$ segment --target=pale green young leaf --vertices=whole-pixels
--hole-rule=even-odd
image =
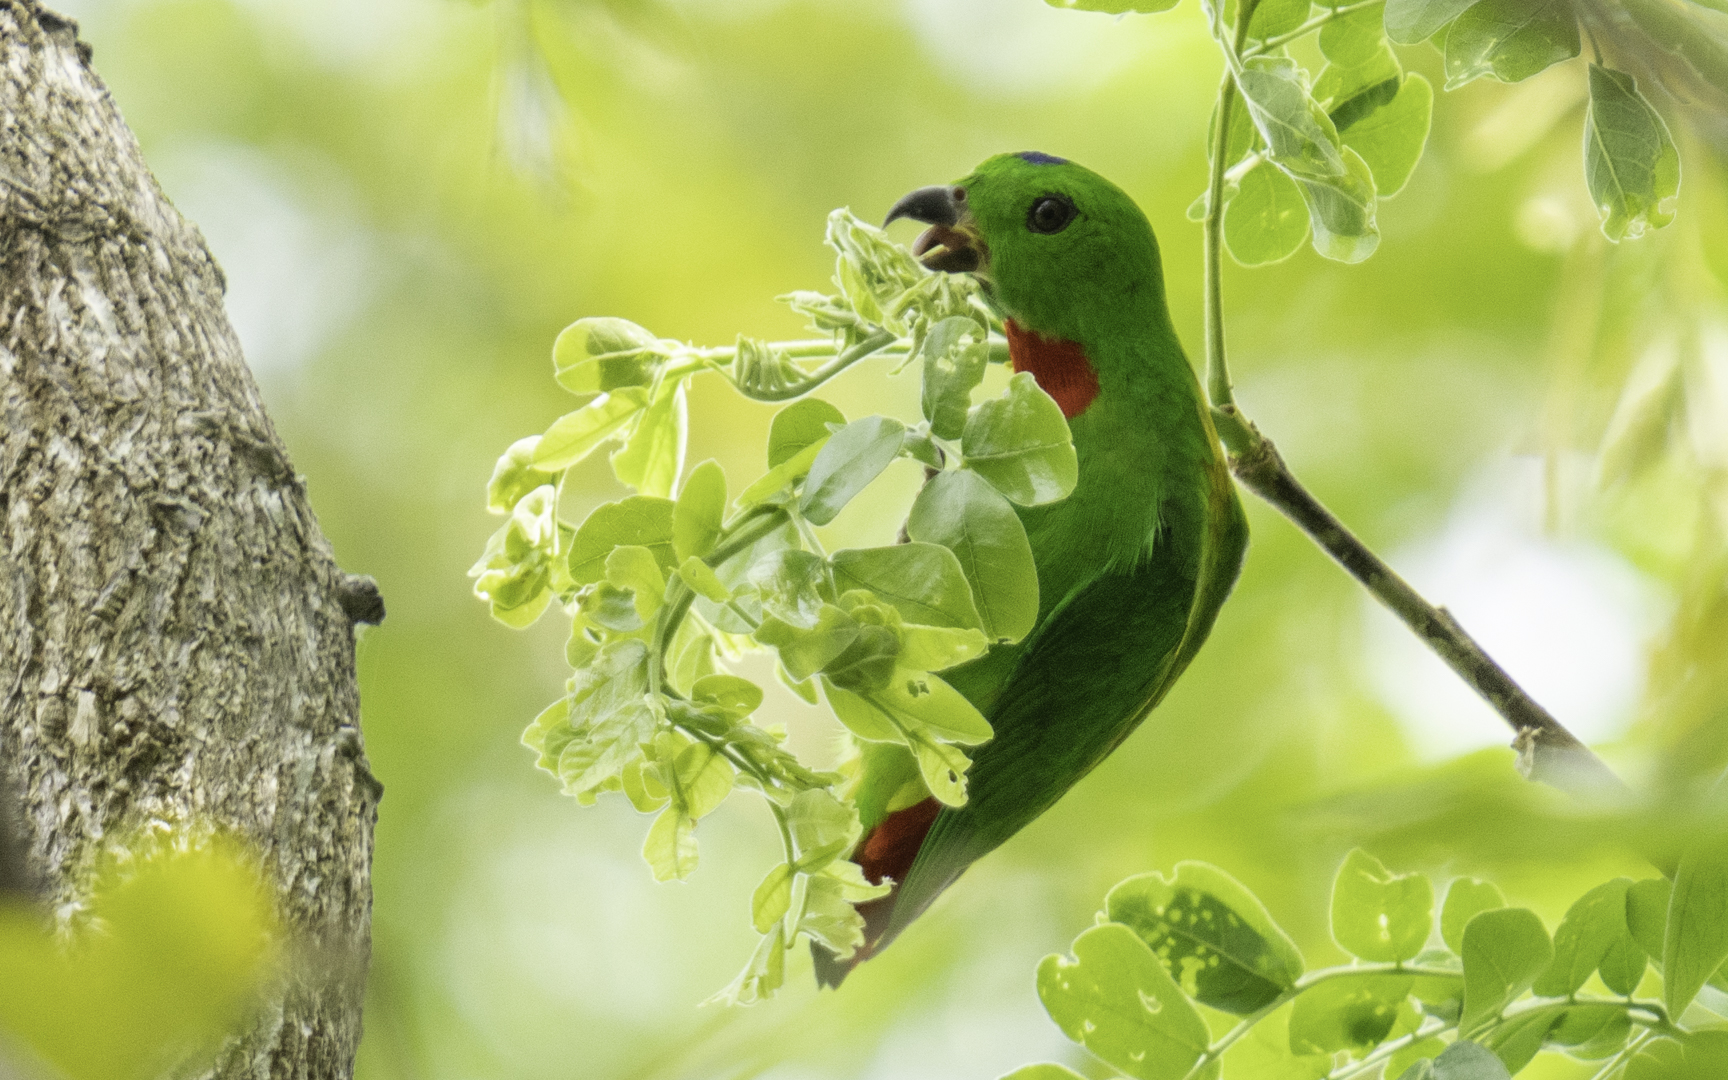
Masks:
[[[1499,888],[1490,882],[1469,878],[1456,878],[1448,886],[1441,913],[1441,934],[1446,946],[1455,952],[1461,952],[1464,928],[1477,913],[1507,906]]]
[[[520,499],[541,486],[555,484],[558,478],[556,473],[538,469],[533,466],[533,456],[541,436],[531,436],[514,442],[499,459],[488,484],[488,509],[495,514],[509,514]]]
[[[1407,975],[1362,974],[1333,977],[1304,990],[1295,1000],[1289,1022],[1290,1052],[1297,1055],[1329,1054],[1342,1050],[1361,1051],[1370,1049],[1387,1038],[1411,989],[1413,978]]]
[[[754,712],[763,702],[763,692],[760,686],[748,679],[726,673],[715,673],[697,679],[691,688],[690,698],[697,703],[715,705],[741,718]]]
[[[1700,837],[1683,852],[1673,883],[1663,941],[1664,1002],[1671,1017],[1680,1017],[1705,983],[1728,959],[1728,833],[1717,832]]]
[[[796,870],[805,873],[813,873],[832,862],[839,852],[856,842],[861,831],[855,809],[841,801],[826,789],[812,788],[798,792],[786,809],[787,821],[799,858]]]
[[[1464,994],[1460,1030],[1469,1031],[1499,1014],[1505,1006],[1527,990],[1553,959],[1553,949],[1546,930],[1537,914],[1524,908],[1502,908],[1478,913],[1465,927],[1461,954],[1464,965]]]
[[[747,965],[731,983],[704,1003],[749,1006],[768,999],[783,985],[785,956],[787,951],[784,925],[776,925],[772,931],[761,938],[756,949]]]
[[[981,623],[966,576],[953,552],[938,544],[914,542],[890,547],[837,550],[830,558],[835,584],[842,593],[855,589],[867,590],[894,607],[907,622],[940,627],[981,628]]]
[[[1648,230],[1663,227],[1673,220],[1680,182],[1680,164],[1676,147],[1662,118],[1640,92],[1632,75],[1591,64],[1589,70],[1590,99],[1585,122],[1584,151],[1586,184],[1602,218],[1602,231],[1610,241],[1639,238]]]
[[[1442,948],[1438,949],[1426,949],[1415,957],[1413,962],[1422,967],[1444,969],[1459,973],[1455,976],[1431,975],[1418,976],[1412,988],[1412,996],[1425,1005],[1430,1013],[1456,1017],[1461,1006],[1462,992],[1462,962],[1456,955]]]
[[[1256,6],[1249,22],[1248,37],[1253,40],[1263,41],[1289,33],[1297,29],[1307,20],[1312,6],[1309,0],[1261,0]]]
[[[1400,1049],[1388,1058],[1384,1076],[1390,1080],[1408,1075],[1410,1069],[1418,1062],[1427,1061],[1431,1069],[1431,1060],[1444,1050],[1448,1044],[1439,1039],[1431,1036],[1412,1043]]]
[[[959,438],[965,426],[972,391],[982,379],[988,358],[988,348],[985,329],[975,320],[961,315],[941,320],[930,327],[922,344],[923,372],[921,408],[935,436],[946,439]]]
[[[795,402],[776,413],[770,424],[767,458],[770,469],[781,465],[810,446],[821,442],[831,435],[831,426],[838,428],[846,424],[845,418],[839,409],[826,401],[812,397]]]
[[[640,630],[645,621],[637,605],[637,596],[633,590],[620,588],[605,580],[581,594],[579,601],[578,616],[581,621],[594,628],[625,634]]]
[[[821,557],[799,549],[789,548],[771,554],[755,563],[749,571],[749,580],[758,590],[763,610],[795,626],[808,629],[815,626],[823,604],[834,599],[828,580],[828,565]]]
[[[525,730],[521,738],[522,744],[537,753],[536,767],[555,774],[558,758],[564,746],[575,736],[569,724],[569,697],[563,697],[546,707]]]
[[[1007,500],[991,485],[971,470],[950,470],[932,477],[921,489],[911,509],[907,527],[911,540],[939,544],[953,552],[970,587],[983,631],[989,640],[1013,642],[1022,639],[1036,623],[1039,600],[1037,571],[1023,524]]]
[[[1336,876],[1331,905],[1332,937],[1347,951],[1362,959],[1375,962],[1407,961],[1420,953],[1432,930],[1434,898],[1431,882],[1422,874],[1395,874],[1366,852],[1356,848],[1347,855]]]
[[[1187,995],[1200,1003],[1237,1015],[1247,1015],[1268,1004],[1294,985],[1304,968],[1296,946],[1252,893],[1222,870],[1201,862],[1180,862],[1169,879],[1155,872],[1128,878],[1111,889],[1105,900],[1105,918],[1129,926],[1149,945]]]
[[[869,696],[885,688],[894,676],[900,650],[898,635],[894,628],[867,621],[860,624],[857,635],[842,653],[821,669],[824,677],[835,686]],[[854,610],[854,616],[866,613]]]
[[[780,663],[794,679],[801,682],[824,669],[851,646],[862,631],[858,622],[840,608],[830,604],[822,604],[814,625],[808,628],[789,623],[772,614],[763,619],[754,636],[759,643],[775,648],[778,652]]]
[[[1548,1043],[1565,1047],[1567,1055],[1586,1060],[1599,1060],[1620,1052],[1631,1035],[1631,1023],[1626,1009],[1617,1004],[1583,1004],[1566,1009],[1545,1036]]]
[[[1348,170],[1342,176],[1320,179],[1296,177],[1309,208],[1311,234],[1314,248],[1323,257],[1345,263],[1360,262],[1371,256],[1380,241],[1376,221],[1376,199],[1372,171],[1356,151],[1346,146],[1341,154]]]
[[[1445,38],[1446,89],[1451,90],[1485,75],[1503,82],[1518,82],[1579,54],[1581,41],[1576,17],[1568,0],[1479,0],[1454,20]]]
[[[651,620],[661,605],[665,590],[666,580],[652,552],[648,548],[637,545],[625,545],[614,548],[608,555],[604,564],[605,582],[615,588],[632,594],[635,612],[639,621],[645,623]]]
[[[648,740],[653,734],[658,718],[640,696],[584,727],[573,725],[576,735],[560,752],[557,769],[565,794],[580,796],[593,792],[617,776],[639,752],[639,744]],[[573,717],[579,707],[573,707]]]
[[[983,655],[989,649],[989,640],[981,630],[903,624],[899,631],[900,642],[899,665],[913,671],[942,671]]]
[[[804,447],[748,485],[735,500],[737,506],[746,508],[763,502],[780,493],[807,474],[829,438],[825,434],[819,441]]]
[[[1313,87],[1312,96],[1325,107],[1336,128],[1340,130],[1389,101],[1396,93],[1404,78],[1403,68],[1393,50],[1382,42],[1380,50],[1363,61],[1349,65],[1330,63],[1322,70]]]
[[[685,384],[681,381],[667,392],[665,388],[642,415],[624,446],[612,455],[610,461],[614,474],[620,482],[644,495],[672,497],[684,466],[688,423]]]
[[[905,431],[904,425],[888,416],[869,416],[847,425],[829,439],[815,458],[805,482],[799,508],[809,521],[819,525],[828,524],[853,497],[878,476],[897,456]]]
[[[775,679],[796,696],[810,705],[817,705],[820,700],[817,684],[809,680],[795,680],[786,670],[783,665],[777,662],[775,666]]]
[[[1348,67],[1367,64],[1386,50],[1385,18],[1386,4],[1376,4],[1342,15],[1334,16],[1322,26],[1318,36],[1319,48],[1330,64]]]
[[[1672,883],[1663,877],[1637,881],[1627,889],[1626,917],[1629,934],[1649,956],[1660,962],[1663,955],[1667,915],[1672,893]]]
[[[649,331],[624,319],[603,317],[581,319],[565,328],[555,340],[553,355],[555,379],[566,389],[577,394],[608,392],[627,387],[647,386],[652,380],[655,365],[669,355],[667,348]]]
[[[849,957],[864,943],[864,923],[853,902],[846,894],[846,883],[825,874],[815,874],[808,879],[808,886],[797,927],[798,931],[825,947],[842,959]]]
[[[638,759],[627,765],[621,774],[623,792],[637,811],[645,814],[657,812],[668,803],[670,796],[658,779],[657,770],[644,760]]]
[[[961,439],[965,466],[982,476],[1013,502],[1023,505],[1037,505],[1065,498],[1078,480],[1077,458],[1068,426],[1059,406],[1040,388],[1030,371],[1014,374],[1002,395],[973,407]]]
[[[967,800],[967,786],[966,775],[971,766],[971,760],[957,746],[935,740],[918,730],[909,730],[905,735],[919,768],[921,777],[933,796],[946,806],[955,807],[964,806]]]
[[[1624,941],[1636,948],[1626,928],[1626,893],[1632,882],[1627,878],[1618,878],[1591,889],[1570,907],[1553,937],[1554,959],[1533,985],[1533,991],[1540,996],[1563,997],[1574,994],[1597,969],[1611,950]]]
[[[1223,227],[1225,241],[1232,256],[1244,266],[1258,266],[1282,261],[1301,247],[1309,232],[1309,214],[1302,194],[1296,183],[1269,161],[1261,161],[1241,177],[1235,197],[1226,204]]]
[[[992,737],[991,725],[967,699],[940,677],[927,672],[899,668],[885,688],[869,696],[889,711],[908,729],[924,731],[943,741],[965,745],[978,745]]]
[[[1403,188],[1421,157],[1430,130],[1433,102],[1433,87],[1421,74],[1411,74],[1403,80],[1391,100],[1349,123],[1339,122],[1340,135],[1346,147],[1358,153],[1370,168],[1377,198],[1390,198]]]
[[[693,820],[698,820],[710,813],[723,802],[732,789],[737,775],[736,769],[725,757],[706,742],[696,742],[682,749],[676,757],[672,770],[674,802]]]
[[[782,862],[773,868],[754,891],[752,899],[752,922],[758,933],[766,933],[789,911],[794,873],[789,863]]]
[[[714,603],[724,603],[731,598],[731,592],[711,568],[699,557],[692,555],[684,560],[677,572],[679,577],[697,594]]]
[[[1640,30],[1662,49],[1683,59],[1690,68],[1719,92],[1728,93],[1728,44],[1724,43],[1719,24],[1690,15],[1684,6],[1657,0],[1624,0],[1623,7]]]
[[[1510,1074],[1499,1058],[1479,1044],[1466,1040],[1458,1040],[1430,1062],[1418,1062],[1412,1069],[1427,1064],[1431,1071],[1423,1075],[1434,1080],[1510,1080]]]
[[[642,546],[648,549],[664,572],[669,573],[677,566],[673,550],[673,503],[668,499],[645,496],[633,496],[617,502],[604,504],[595,508],[576,530],[569,549],[568,564],[571,575],[578,584],[591,584],[602,580],[605,573],[605,560],[615,547],[626,545]]]
[[[582,460],[601,445],[613,438],[648,405],[648,389],[641,387],[625,387],[599,396],[581,408],[558,418],[546,431],[535,448],[532,465],[544,471],[558,472]]]
[[[1325,1080],[1332,1067],[1331,1057],[1321,1055],[1291,1055],[1287,1022],[1292,1011],[1288,1008],[1279,1008],[1259,1018],[1245,1035],[1236,1041],[1222,1058],[1224,1075],[1232,1080],[1245,1077],[1255,1080]]]
[[[1163,12],[1175,7],[1181,0],[1045,0],[1050,6],[1062,9],[1097,12],[1111,14],[1138,13],[1147,14]]]
[[[1400,44],[1416,44],[1429,38],[1476,3],[1479,0],[1387,0],[1384,16],[1386,34],[1391,40]]]
[[[693,557],[704,557],[713,550],[722,531],[726,499],[726,482],[723,470],[716,460],[709,459],[696,466],[686,481],[676,500],[673,515],[673,545],[675,556],[681,563]]]
[[[1108,923],[1086,930],[1072,943],[1073,960],[1059,955],[1046,956],[1037,969],[1037,992],[1047,1011],[1064,1033],[1113,1067],[1138,1080],[1179,1080],[1197,1063],[1210,1044],[1206,1025],[1146,944],[1127,927]]]
[[[714,639],[696,620],[686,619],[680,625],[668,649],[666,675],[669,684],[681,693],[688,693],[693,684],[701,678],[714,672]]]
[[[691,817],[674,806],[662,811],[651,826],[644,844],[642,855],[649,865],[656,881],[687,880],[696,868],[698,852],[694,831],[695,823]]]
[[[1346,174],[1346,166],[1340,154],[1338,138],[1331,121],[1310,96],[1302,70],[1289,58],[1261,56],[1245,61],[1236,82],[1256,127],[1267,144],[1269,157],[1296,177],[1338,177]]]

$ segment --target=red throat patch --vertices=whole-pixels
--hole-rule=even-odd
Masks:
[[[1097,397],[1099,390],[1097,374],[1079,344],[1022,329],[1011,319],[1006,319],[1005,326],[1011,363],[1015,372],[1031,372],[1039,386],[1060,406],[1065,417],[1071,419],[1083,412]]]

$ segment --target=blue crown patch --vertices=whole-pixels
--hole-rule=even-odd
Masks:
[[[1039,165],[1053,165],[1068,164],[1067,159],[1062,158],[1036,151],[1026,151],[1018,153],[1018,157],[1029,163]]]

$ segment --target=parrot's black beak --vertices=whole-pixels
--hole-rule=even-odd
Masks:
[[[886,217],[884,227],[901,218],[909,218],[932,226],[914,241],[912,252],[926,268],[953,273],[980,271],[987,257],[987,249],[972,222],[965,189],[958,186],[932,186],[913,191],[897,202]]]

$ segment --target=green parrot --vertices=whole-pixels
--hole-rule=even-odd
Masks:
[[[1078,459],[1078,482],[1068,498],[1052,504],[1019,508],[1038,574],[1039,612],[1030,634],[942,675],[992,723],[995,736],[975,753],[964,807],[943,807],[917,783],[918,768],[903,747],[865,744],[854,786],[864,832],[851,857],[873,882],[893,881],[893,893],[861,905],[866,944],[845,961],[813,944],[819,984],[837,987],[855,965],[881,951],[973,863],[1025,827],[1110,754],[1161,700],[1203,643],[1240,569],[1247,543],[1246,523],[1210,415],[1168,314],[1157,243],[1147,219],[1126,192],[1087,168],[1041,152],[993,156],[957,184],[915,190],[894,206],[884,224],[906,217],[931,225],[912,249],[931,270],[974,273],[1003,317],[1013,369],[1030,372],[1067,415]]]

